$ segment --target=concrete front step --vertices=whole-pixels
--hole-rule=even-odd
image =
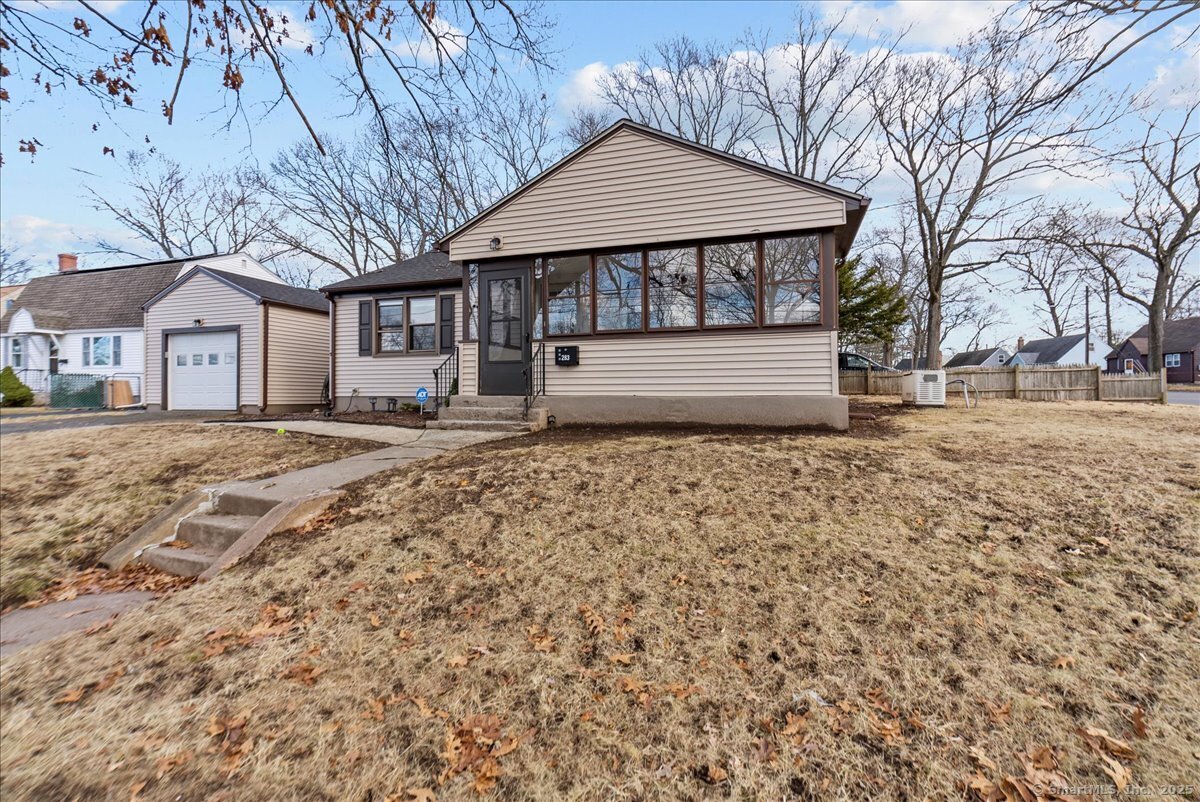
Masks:
[[[228,516],[246,516],[261,517],[279,504],[283,499],[262,493],[256,493],[250,490],[232,489],[220,493],[215,500],[215,509],[218,514]]]
[[[455,430],[467,430],[497,432],[526,432],[534,430],[532,423],[520,420],[512,421],[498,420],[452,420],[440,419],[426,422],[426,427],[432,429]]]
[[[513,406],[492,407],[474,406],[456,406],[439,409],[438,418],[444,421],[456,421],[481,420],[524,422],[524,414],[523,403]]]
[[[148,549],[141,554],[140,560],[162,571],[180,576],[199,576],[220,556],[220,552],[205,548],[173,548],[166,545]]]
[[[450,408],[461,407],[487,407],[491,408],[510,407],[523,408],[525,397],[521,396],[481,395],[455,395],[450,398]]]
[[[230,546],[258,520],[258,515],[194,515],[180,521],[176,538],[201,548],[223,551]]]

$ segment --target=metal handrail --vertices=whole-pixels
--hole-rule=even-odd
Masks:
[[[523,369],[523,374],[525,379],[526,391],[524,402],[523,420],[528,420],[529,412],[537,398],[545,392],[545,345],[544,342],[538,344],[537,348],[534,352],[529,363]]]
[[[434,383],[434,413],[438,412],[443,403],[449,407],[449,400],[455,389],[454,385],[458,377],[458,350],[457,345],[452,352],[440,366],[433,369]]]

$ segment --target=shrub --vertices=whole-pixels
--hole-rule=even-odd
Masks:
[[[32,390],[18,379],[11,366],[5,366],[0,373],[0,392],[3,396],[3,406],[21,407],[33,405],[34,395]]]

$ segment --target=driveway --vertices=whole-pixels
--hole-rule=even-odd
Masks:
[[[1200,392],[1190,391],[1172,391],[1168,390],[1168,402],[1171,404],[1179,404],[1200,406]]]
[[[108,410],[84,411],[66,410],[49,410],[45,412],[20,413],[0,415],[0,435],[107,426],[219,419],[223,413],[182,411],[150,412],[143,410],[116,411]]]

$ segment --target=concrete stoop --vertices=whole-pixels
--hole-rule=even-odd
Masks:
[[[549,410],[543,403],[530,409],[527,418],[524,413],[524,396],[469,396],[459,395],[451,397],[451,406],[440,408],[437,420],[427,422],[426,427],[430,429],[482,431],[487,432],[534,432],[544,430],[548,424]]]

